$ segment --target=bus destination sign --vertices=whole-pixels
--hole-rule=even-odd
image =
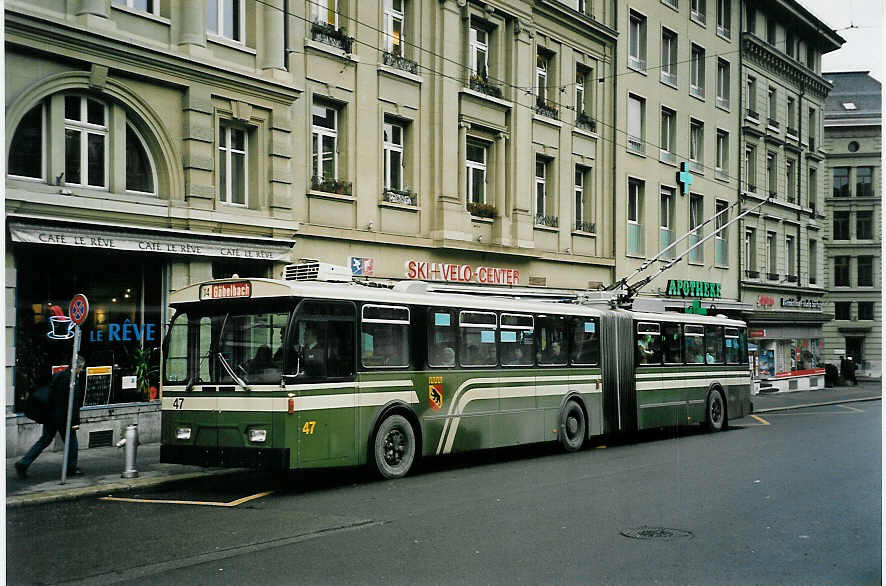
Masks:
[[[238,282],[211,284],[202,285],[200,289],[200,299],[221,299],[244,298],[251,297],[251,283],[247,281]]]

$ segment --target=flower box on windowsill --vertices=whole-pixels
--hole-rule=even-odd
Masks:
[[[786,281],[790,283],[794,283],[798,282],[798,276],[796,275],[795,275],[790,274],[786,275]]]
[[[345,27],[337,28],[331,24],[319,22],[313,22],[311,29],[311,39],[320,42],[334,46],[349,54],[352,52],[353,37],[347,36]]]
[[[472,215],[481,218],[485,218],[494,219],[496,214],[496,209],[494,205],[484,203],[468,202],[466,208]]]
[[[325,178],[321,178],[316,176],[312,176],[311,183],[311,190],[320,191],[324,192],[350,196],[352,195],[352,182],[335,179]]]
[[[386,51],[383,54],[383,63],[388,66],[405,71],[412,74],[417,74],[418,70],[418,63],[399,54]]]
[[[385,189],[383,193],[383,200],[384,202],[410,206],[417,206],[417,194],[410,190]]]
[[[745,271],[747,278],[749,278],[756,279],[760,277],[760,272],[755,270],[747,270]]]
[[[596,228],[595,223],[579,221],[577,220],[575,223],[575,230],[581,232],[592,234],[596,234]]]
[[[554,107],[552,103],[546,100],[541,98],[537,98],[536,103],[535,112],[540,115],[557,120],[558,118],[558,111],[556,107]]]
[[[559,226],[559,220],[557,216],[549,216],[541,214],[536,214],[535,219],[535,225],[543,227],[556,228]]]
[[[597,133],[597,124],[595,120],[589,116],[584,112],[579,112],[576,117],[576,126],[583,129],[587,130],[592,133]]]
[[[470,89],[494,97],[501,99],[503,96],[501,88],[489,82],[488,78],[483,77],[476,75],[472,75],[469,82]]]

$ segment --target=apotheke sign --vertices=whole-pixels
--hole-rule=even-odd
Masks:
[[[722,298],[721,283],[713,282],[706,282],[686,280],[668,280],[667,295],[670,296],[691,297],[708,298]]]

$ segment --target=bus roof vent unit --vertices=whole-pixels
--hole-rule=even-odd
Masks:
[[[429,292],[429,286],[427,282],[421,281],[400,281],[395,284],[393,288],[394,292],[409,294],[425,294]]]
[[[310,281],[347,282],[352,281],[351,273],[347,267],[339,266],[321,262],[310,259],[302,259],[300,262],[284,266],[283,276],[283,280]]]

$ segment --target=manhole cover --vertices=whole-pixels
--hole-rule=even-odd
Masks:
[[[620,532],[623,536],[634,539],[649,540],[658,539],[692,538],[693,534],[691,532],[679,529],[659,527],[652,527],[642,526],[644,527],[625,529]]]

